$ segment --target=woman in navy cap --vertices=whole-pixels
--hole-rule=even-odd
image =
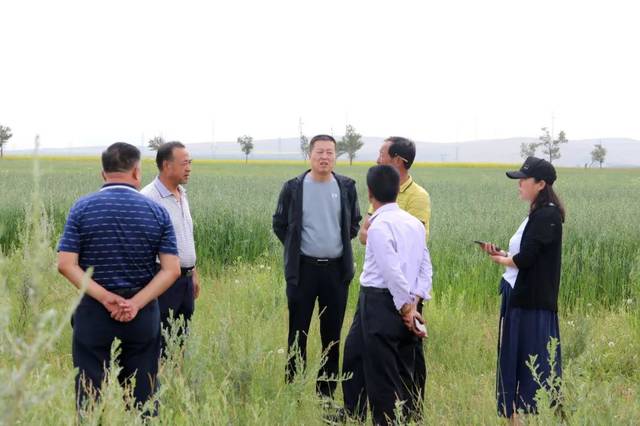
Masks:
[[[499,415],[515,420],[518,411],[537,413],[535,395],[540,386],[536,382],[530,369],[526,364],[532,355],[536,357],[535,363],[543,385],[548,388],[557,386],[559,382],[549,385],[547,379],[551,373],[550,356],[547,347],[552,338],[559,340],[559,329],[557,309],[561,264],[562,227],[565,216],[564,208],[553,188],[557,173],[552,164],[543,159],[528,157],[519,171],[506,172],[508,178],[519,179],[519,191],[521,199],[530,203],[529,213],[510,240],[508,253],[487,242],[481,246],[490,256],[493,261],[506,267],[500,286],[502,301],[500,318],[496,386]],[[553,357],[555,374],[559,378],[561,374],[561,355],[559,344]]]

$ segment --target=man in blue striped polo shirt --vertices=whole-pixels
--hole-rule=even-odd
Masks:
[[[195,305],[194,301],[198,297],[200,289],[199,277],[195,268],[196,260],[196,254],[193,230],[193,224],[186,189],[182,186],[188,182],[191,170],[191,158],[184,144],[174,140],[160,146],[156,154],[156,162],[159,172],[158,176],[149,184],[142,189],[141,193],[153,200],[165,208],[169,214],[175,231],[181,270],[181,277],[164,293],[158,298],[162,325],[171,335],[175,333],[180,338],[179,343],[183,342],[182,337],[194,312]],[[172,332],[170,318],[181,318],[184,322],[184,327]],[[166,351],[166,340],[163,334],[161,341],[162,353]]]
[[[157,298],[173,283],[180,273],[175,234],[167,211],[138,192],[141,181],[140,151],[132,145],[118,141],[102,153],[103,178],[105,182],[101,190],[81,198],[71,208],[58,248],[58,271],[80,289],[85,272],[94,269],[83,297],[72,318],[73,332],[72,352],[74,367],[78,368],[76,379],[76,401],[78,410],[83,410],[91,397],[98,392],[110,361],[110,350],[115,337],[121,341],[121,353],[118,361],[122,369],[119,378],[123,384],[133,377],[135,381],[133,396],[138,407],[151,397],[157,386],[156,378],[160,351],[160,318]],[[156,256],[160,261],[160,270],[156,266]]]

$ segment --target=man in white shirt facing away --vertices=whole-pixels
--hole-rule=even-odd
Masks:
[[[347,413],[364,421],[367,400],[371,408],[374,424],[385,425],[395,423],[394,411],[396,402],[401,400],[405,416],[414,417],[416,395],[411,394],[413,380],[415,336],[425,337],[424,321],[416,308],[416,301],[420,299],[427,300],[431,299],[432,273],[431,261],[425,240],[424,224],[410,214],[400,209],[396,202],[400,186],[398,173],[392,166],[380,165],[369,169],[367,176],[369,199],[375,211],[370,219],[363,271],[360,277],[360,291],[357,309],[345,346],[343,374],[352,373],[354,379],[343,381],[343,391]]]

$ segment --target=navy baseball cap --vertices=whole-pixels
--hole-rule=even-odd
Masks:
[[[528,178],[532,177],[538,180],[543,180],[550,185],[554,183],[557,177],[555,169],[551,163],[543,159],[532,157],[528,157],[518,171],[512,171],[506,172],[507,177],[513,179]]]

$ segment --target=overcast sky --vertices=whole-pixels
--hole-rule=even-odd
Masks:
[[[34,135],[39,132],[44,147],[72,147],[102,145],[121,140],[136,143],[159,134],[189,143],[233,139],[246,133],[257,139],[296,136],[301,116],[304,134],[342,133],[347,120],[366,136],[404,135],[421,141],[445,142],[517,136],[538,136],[540,127],[551,126],[553,113],[556,131],[564,129],[571,139],[621,136],[640,139],[640,31],[638,7],[634,1],[490,0],[448,1],[223,1],[55,1],[1,0],[0,11],[0,124],[12,127],[14,135],[6,148],[31,148]]]

